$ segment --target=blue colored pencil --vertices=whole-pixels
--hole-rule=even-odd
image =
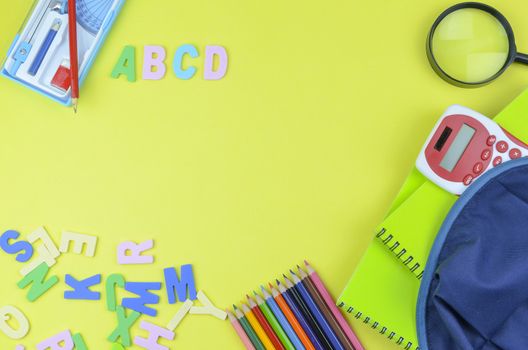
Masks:
[[[286,290],[285,295],[288,295],[290,299],[295,303],[309,324],[311,329],[313,330],[318,339],[320,344],[324,347],[325,350],[333,350],[332,346],[314,317],[311,313],[304,301],[301,297],[298,292],[294,287],[293,283],[283,273],[283,277],[285,281]],[[283,287],[278,280],[279,287]]]
[[[301,350],[305,350],[304,346],[289,323],[282,311],[271,295],[267,291],[264,286],[261,286],[262,293],[264,297],[266,304],[268,305],[286,333],[288,337],[296,349]]]
[[[321,343],[319,339],[301,311],[298,306],[293,299],[291,295],[287,291],[285,287],[281,284],[279,280],[276,280],[279,290],[278,292],[274,289],[272,289],[273,296],[275,292],[280,293],[290,308],[297,319],[299,323],[307,335],[314,346],[318,350],[325,350],[325,347]]]
[[[340,342],[338,337],[333,330],[314,300],[297,275],[291,270],[290,271],[292,276],[295,284],[295,287],[305,302],[326,336],[331,343],[334,350],[345,350],[344,346]]]

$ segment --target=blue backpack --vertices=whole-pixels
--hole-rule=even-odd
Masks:
[[[422,350],[528,350],[528,158],[507,162],[483,175],[463,193],[446,218],[431,250],[421,285],[417,307],[417,323],[419,343]]]

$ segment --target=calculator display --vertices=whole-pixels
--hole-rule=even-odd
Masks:
[[[464,123],[455,138],[451,146],[444,156],[440,164],[441,167],[450,172],[453,170],[471,141],[476,131],[475,129]]]

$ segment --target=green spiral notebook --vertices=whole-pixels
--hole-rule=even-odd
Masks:
[[[393,203],[385,219],[378,227],[374,238],[338,300],[337,304],[345,311],[393,341],[407,349],[419,349],[416,332],[415,316],[417,299],[421,277],[434,239],[445,217],[458,197],[443,190],[427,180],[418,170],[413,169]],[[526,90],[493,119],[522,140],[528,141],[528,90]]]

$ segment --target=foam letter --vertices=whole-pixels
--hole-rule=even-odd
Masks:
[[[75,346],[75,350],[88,350],[88,349],[81,334],[77,333],[72,336],[72,340],[73,340]]]
[[[39,238],[43,243],[36,247],[38,256],[30,262],[23,268],[19,272],[24,276],[30,273],[33,269],[37,268],[43,261],[50,267],[56,264],[56,259],[60,254],[57,247],[48,233],[42,226],[35,231],[28,235],[28,239],[29,243],[34,244]]]
[[[38,267],[33,270],[17,283],[17,286],[21,289],[25,289],[28,285],[32,284],[32,285],[27,295],[27,299],[32,302],[36,300],[46,292],[53,286],[58,283],[59,280],[57,276],[53,276],[46,281],[45,280],[49,270],[49,268],[45,263],[41,263]]]
[[[212,303],[202,291],[198,291],[198,299],[202,304],[204,306],[193,306],[188,313],[193,314],[208,314],[220,319],[225,320],[227,316],[226,312],[215,307]]]
[[[121,306],[116,307],[116,312],[118,319],[118,324],[114,331],[110,335],[107,339],[112,342],[116,342],[118,338],[121,338],[121,344],[127,347],[131,346],[130,329],[137,320],[141,315],[141,314],[135,311],[131,311],[130,315],[127,318],[126,314],[126,310]]]
[[[175,290],[177,291],[178,297],[182,302],[187,299],[194,300],[197,298],[192,265],[187,265],[181,265],[181,279],[182,280],[178,279],[177,273],[175,268],[168,268],[164,269],[165,282],[169,304],[173,304],[177,302]],[[187,289],[189,292],[189,298],[187,298]]]
[[[15,350],[25,350],[25,347],[24,346],[19,344],[19,345],[16,346]]]
[[[106,282],[107,309],[110,311],[115,311],[117,303],[116,292],[116,286],[123,288],[125,287],[125,280],[123,275],[119,274],[112,274],[107,277]]]
[[[11,254],[15,254],[19,253],[15,259],[19,262],[26,262],[32,258],[33,252],[33,246],[29,242],[23,241],[17,242],[10,244],[9,242],[11,239],[16,240],[20,236],[19,232],[12,230],[7,230],[0,238],[0,246],[6,253]]]
[[[147,304],[155,304],[159,303],[160,297],[148,291],[151,290],[161,290],[161,283],[153,282],[127,282],[124,289],[139,296],[139,298],[124,298],[122,302],[122,306],[150,316],[156,316],[157,312],[155,309],[144,306]]]
[[[137,335],[134,339],[134,344],[143,348],[150,350],[169,350],[169,348],[158,343],[160,337],[169,340],[173,340],[175,335],[172,331],[166,329],[145,321],[140,322],[140,328],[149,332],[148,338],[142,338]]]
[[[153,248],[154,242],[153,240],[149,240],[138,244],[129,241],[121,243],[117,248],[118,262],[120,264],[151,264],[154,260],[154,256],[145,256],[141,255],[141,253],[152,248]],[[130,251],[131,255],[127,255],[127,251]]]
[[[227,53],[224,47],[220,46],[206,46],[205,54],[204,73],[204,80],[220,80],[226,75],[228,63],[228,58]],[[214,71],[214,57],[218,55],[218,68]]]
[[[100,292],[95,292],[90,290],[90,287],[101,283],[101,274],[98,274],[83,280],[77,280],[69,274],[66,274],[65,279],[65,283],[73,289],[73,291],[64,291],[64,299],[89,300],[100,300],[101,296]]]
[[[125,46],[118,61],[115,66],[111,74],[112,78],[116,79],[120,77],[120,75],[124,74],[129,82],[136,82],[135,57],[135,47],[131,46]]]
[[[167,326],[167,329],[174,331],[182,320],[187,314],[193,305],[193,302],[190,300],[186,300],[175,315],[173,317]]]
[[[28,334],[30,328],[28,319],[26,317],[20,310],[13,306],[5,306],[0,309],[0,330],[8,337],[12,339],[20,339],[24,337]],[[14,329],[7,323],[11,318],[16,319],[18,325],[18,329]]]
[[[92,257],[95,255],[95,251],[97,244],[97,237],[95,236],[64,231],[62,234],[60,249],[59,251],[64,253],[68,251],[70,241],[73,242],[73,252],[77,254],[82,254],[83,245],[86,245],[85,256]]]
[[[188,44],[181,46],[176,51],[173,63],[173,69],[175,74],[179,79],[186,80],[191,79],[195,74],[197,70],[193,65],[186,69],[182,68],[184,56],[187,54],[192,58],[197,58],[199,54],[195,46]]]
[[[37,345],[37,350],[48,350],[46,349],[55,350],[73,350],[74,346],[73,340],[70,332],[71,331],[67,330],[60,333],[42,342]],[[62,343],[64,345],[59,345]]]
[[[166,72],[166,66],[164,62],[166,57],[166,52],[164,48],[160,46],[145,46],[144,49],[143,77],[143,80],[159,80],[163,78]]]

